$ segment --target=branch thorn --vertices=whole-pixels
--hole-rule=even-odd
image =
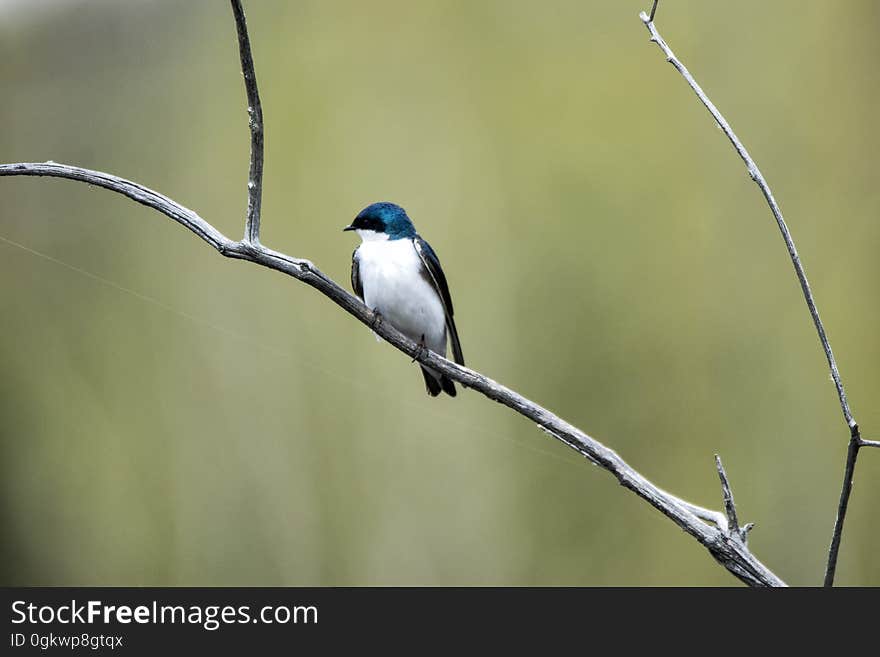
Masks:
[[[753,528],[754,523],[748,523],[741,528],[739,524],[735,505],[732,493],[726,472],[721,461],[720,456],[716,453],[715,458],[716,468],[720,479],[725,510],[728,521],[728,528],[727,535],[745,545],[747,541],[748,532]]]

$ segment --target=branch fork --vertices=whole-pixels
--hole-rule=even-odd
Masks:
[[[757,165],[728,123],[687,69],[675,55],[660,35],[653,22],[655,17],[659,0],[654,0],[650,15],[642,11],[639,16],[649,32],[651,42],[656,43],[671,64],[679,72],[725,134],[745,164],[749,176],[758,185],[770,208],[785,243],[809,311],[825,354],[844,418],[850,433],[850,438],[843,483],[827,562],[824,582],[826,587],[833,585],[843,527],[846,515],[859,448],[871,442],[861,439],[858,425],[851,412],[835,358],[817,307],[803,266],[789,229],[783,217],[781,210]],[[719,475],[724,480],[719,460]]]

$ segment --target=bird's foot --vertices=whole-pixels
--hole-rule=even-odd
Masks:
[[[377,327],[381,324],[384,318],[380,311],[373,309],[373,316],[372,320],[370,324],[370,328],[375,331]]]
[[[425,344],[425,337],[423,333],[420,340],[417,345],[417,349],[413,357],[412,364],[419,360],[427,354],[427,348]]]

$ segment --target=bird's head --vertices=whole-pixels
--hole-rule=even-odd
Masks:
[[[393,203],[387,202],[378,202],[370,205],[361,211],[350,225],[342,230],[346,231],[355,230],[364,241],[373,240],[392,240],[415,237],[416,232],[413,224],[403,208]]]

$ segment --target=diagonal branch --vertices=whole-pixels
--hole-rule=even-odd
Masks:
[[[728,534],[729,523],[725,514],[696,505],[689,502],[666,491],[661,491],[665,496],[679,504],[699,519],[716,525],[723,533]],[[541,425],[537,425],[540,430],[557,439],[563,441],[561,437],[549,428]],[[594,465],[602,467],[602,464],[594,460],[590,455],[583,454]]]
[[[745,164],[752,180],[758,185],[770,208],[786,245],[807,305],[825,354],[836,389],[843,415],[850,432],[850,439],[844,480],[825,575],[825,585],[830,587],[833,583],[843,526],[852,485],[853,474],[859,449],[864,443],[860,437],[858,425],[851,412],[837,365],[802,264],[791,234],[770,188],[757,165],[725,119],[687,69],[677,58],[658,32],[653,22],[658,2],[654,1],[650,16],[641,11],[640,17],[651,35],[651,41],[657,44],[670,64],[680,73],[730,141]]]
[[[345,290],[308,261],[273,251],[259,244],[257,225],[252,219],[259,216],[260,184],[249,187],[257,202],[249,204],[248,229],[244,240],[237,242],[226,237],[196,213],[141,185],[109,174],[51,162],[0,165],[0,176],[43,176],[63,178],[100,186],[123,195],[164,214],[194,233],[226,257],[243,260],[284,273],[314,288],[399,350],[416,360],[526,417],[552,436],[613,475],[619,483],[656,508],[706,548],[717,561],[743,582],[755,586],[785,586],[784,582],[759,561],[740,540],[728,534],[727,521],[723,515],[688,503],[659,488],[635,470],[614,451],[543,407],[476,371],[456,364],[410,340],[387,322],[376,323],[374,313],[357,298]],[[242,49],[242,63],[246,85],[251,85],[255,94],[253,66],[247,46],[247,31],[239,3],[233,1],[233,9]],[[252,138],[252,149],[262,149],[262,140]],[[710,528],[701,518],[719,526]],[[252,152],[252,163],[260,158]]]
[[[57,163],[17,163],[0,165],[0,176],[58,177],[100,186],[128,197],[173,219],[208,243],[224,256],[247,261],[287,274],[313,287],[406,355],[530,419],[546,432],[615,476],[621,484],[652,505],[705,547],[717,561],[745,583],[755,586],[784,586],[784,582],[768,569],[739,541],[728,536],[727,523],[723,515],[688,503],[659,488],[635,470],[615,452],[543,407],[478,372],[456,364],[410,340],[387,322],[376,323],[373,311],[322,272],[309,261],[273,251],[258,243],[236,242],[222,234],[196,213],[141,185],[109,174]],[[708,527],[701,519],[715,523],[719,528]]]

